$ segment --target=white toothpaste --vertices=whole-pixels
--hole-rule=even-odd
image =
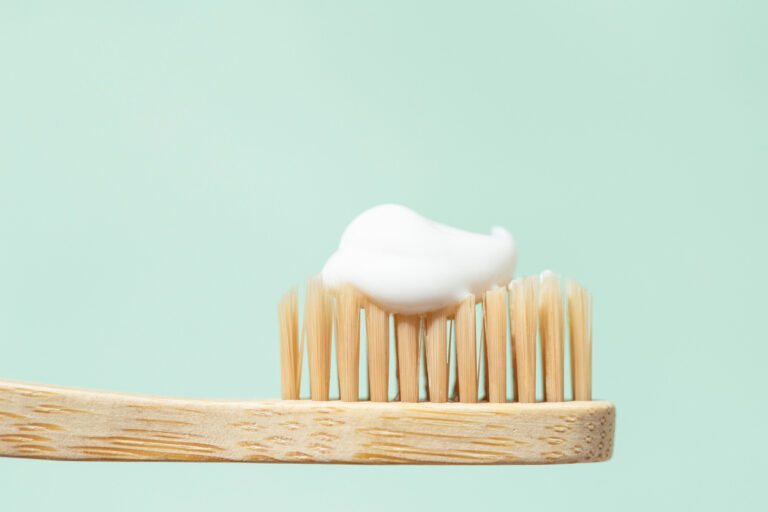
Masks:
[[[457,304],[470,295],[481,297],[484,292],[507,285],[512,277],[516,266],[516,246],[511,234],[501,227],[493,227],[490,235],[476,234],[437,223],[423,217],[407,207],[393,204],[386,204],[371,208],[354,219],[344,231],[338,250],[330,257],[322,271],[322,279],[328,287],[336,288],[343,283],[352,285],[390,313],[417,314],[433,311]]]

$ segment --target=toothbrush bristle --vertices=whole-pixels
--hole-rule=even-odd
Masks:
[[[456,313],[456,338],[458,373],[457,377],[459,389],[459,402],[472,403],[477,402],[478,393],[476,343],[476,313],[474,296],[469,296],[461,303]]]
[[[329,395],[331,352],[332,328],[332,306],[331,299],[321,278],[317,276],[309,280],[307,287],[305,303],[305,320],[307,327],[307,341],[309,357],[310,379],[310,395],[313,400],[329,400]]]
[[[298,292],[297,288],[293,288],[283,296],[278,307],[281,368],[281,399],[292,400],[299,399],[301,357],[299,347],[298,304]]]
[[[485,325],[484,329],[485,337],[487,367],[486,371],[487,379],[487,392],[489,401],[499,403],[506,401],[506,364],[507,358],[506,354],[507,336],[507,294],[503,287],[486,293],[483,302],[484,312],[483,316]]]
[[[569,280],[567,284],[568,311],[571,345],[571,369],[573,396],[574,400],[591,400],[591,363],[592,341],[592,298],[588,291],[575,281]]]
[[[536,343],[538,310],[537,303],[538,276],[532,276],[526,278],[516,279],[509,285],[509,304],[512,339],[513,367],[515,375],[516,400],[520,402],[536,402]]]
[[[475,296],[469,296],[456,306],[425,314],[393,314],[397,389],[395,401],[419,402],[421,385],[425,385],[427,400],[434,402],[459,401],[467,403],[478,402],[478,376],[483,377],[485,393],[482,401],[506,403],[508,336],[511,341],[513,400],[528,403],[536,401],[537,334],[540,338],[545,402],[564,402],[564,315],[568,313],[573,399],[591,401],[592,297],[580,284],[569,280],[566,285],[567,309],[557,275],[547,272],[541,275],[515,279],[508,286],[486,292],[482,297],[481,347],[478,354]],[[369,398],[375,402],[387,402],[389,396],[390,313],[350,286],[342,286],[331,293],[318,275],[308,281],[301,338],[298,323],[298,293],[294,288],[281,298],[279,312],[282,398],[299,399],[305,333],[309,355],[311,400],[328,400],[334,324],[340,397],[342,401],[360,401],[359,379],[360,349],[360,310],[365,309]],[[423,357],[426,378],[419,379]],[[453,392],[448,392],[451,380],[454,384]]]
[[[365,307],[365,319],[368,362],[369,392],[371,401],[384,402],[388,401],[389,373],[389,314],[372,302],[368,302]]]
[[[446,402],[448,398],[448,377],[447,354],[447,315],[443,312],[438,312],[426,316],[426,356],[429,400],[433,402]]]
[[[545,401],[560,402],[564,401],[564,370],[563,366],[564,350],[564,330],[563,297],[560,289],[558,276],[552,273],[542,274],[540,286],[539,325],[543,365],[544,389]]]
[[[337,367],[338,371],[340,399],[344,401],[359,401],[359,360],[360,338],[360,299],[357,291],[349,285],[344,285],[336,292],[336,309],[335,313]]]
[[[419,398],[419,340],[420,318],[415,315],[395,315],[395,323],[398,370],[399,389],[400,401],[407,402],[418,402]]]

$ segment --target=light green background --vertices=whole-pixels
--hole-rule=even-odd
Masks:
[[[215,509],[390,510],[547,509],[574,510],[721,509],[728,505],[757,509],[763,485],[766,347],[764,290],[768,108],[768,10],[764,2],[306,2],[89,2],[3,2],[0,8],[0,376],[19,380],[155,394],[212,397],[273,397],[279,395],[276,300],[285,289],[318,271],[350,218],[372,204],[402,202],[441,222],[476,231],[504,224],[518,239],[522,275],[550,268],[582,281],[595,295],[594,393],[618,404],[615,458],[603,464],[544,467],[379,467],[217,464],[64,463],[0,459],[0,507],[4,510],[208,510]]]

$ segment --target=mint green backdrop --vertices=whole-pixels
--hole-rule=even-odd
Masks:
[[[276,301],[283,291],[319,270],[352,216],[379,202],[400,202],[442,222],[485,233],[494,223],[509,227],[519,244],[519,273],[528,274],[549,268],[582,281],[595,295],[594,394],[617,403],[618,423],[614,459],[602,464],[543,467],[386,467],[148,463],[71,463],[0,459],[1,510],[342,510],[463,510],[475,509],[646,510],[652,507],[687,509],[757,508],[764,461],[766,337],[764,332],[768,145],[768,10],[764,2],[305,2],[3,2],[0,8],[0,377],[90,388],[198,397],[274,397],[279,395]]]

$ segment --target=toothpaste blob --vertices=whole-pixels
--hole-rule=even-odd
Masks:
[[[333,289],[342,284],[350,284],[390,313],[420,314],[455,305],[470,295],[481,297],[484,292],[507,285],[512,277],[516,266],[516,247],[510,232],[500,227],[493,227],[490,235],[475,234],[434,222],[401,205],[387,204],[374,207],[361,214],[351,222],[342,235],[339,248],[329,259],[321,273],[325,284]]]

